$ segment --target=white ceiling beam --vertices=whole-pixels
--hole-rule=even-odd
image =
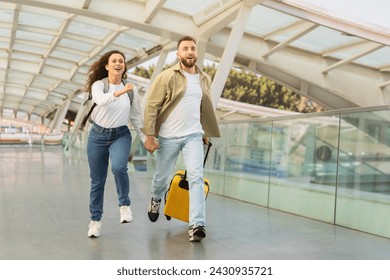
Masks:
[[[57,117],[54,129],[56,131],[61,131],[62,125],[69,108],[71,101],[72,100],[65,100],[65,102],[60,106],[58,111],[60,112]]]
[[[262,0],[245,0],[245,5],[252,8],[253,7],[256,5],[260,4],[264,1]]]
[[[380,67],[379,71],[384,72],[390,72],[390,65],[384,65]]]
[[[357,60],[362,63],[346,63],[323,76],[322,69],[338,61],[331,55],[343,51],[343,45],[320,53],[304,50],[299,47],[293,47],[284,40],[266,61],[260,55],[270,51],[270,47],[275,45],[254,34],[233,37],[238,41],[238,55],[230,50],[230,55],[226,50],[230,43],[229,39],[232,33],[231,24],[235,23],[239,8],[243,6],[263,8],[255,5],[267,5],[272,2],[276,5],[284,5],[288,14],[312,22],[329,22],[335,25],[324,25],[349,34],[358,35],[342,28],[344,24],[359,31],[356,25],[340,22],[328,16],[309,12],[286,4],[282,1],[230,0],[216,0],[219,8],[204,16],[200,14],[196,20],[187,14],[164,8],[159,1],[149,0],[149,6],[159,13],[150,12],[151,22],[145,25],[146,1],[117,1],[114,6],[110,1],[96,0],[76,0],[59,2],[43,0],[28,1],[24,0],[4,0],[3,3],[10,3],[12,13],[17,5],[25,12],[32,12],[41,15],[49,15],[47,11],[53,11],[49,14],[61,21],[66,21],[66,13],[75,15],[75,21],[107,30],[115,30],[119,26],[130,28],[136,32],[152,34],[151,36],[139,37],[144,40],[150,40],[149,44],[161,45],[161,37],[169,42],[177,40],[181,35],[190,34],[197,38],[201,38],[205,56],[225,59],[225,67],[230,67],[229,60],[238,61],[243,59],[249,61],[245,63],[258,73],[266,75],[283,75],[280,79],[290,85],[299,92],[313,95],[326,104],[334,104],[333,100],[343,100],[341,104],[353,106],[357,104],[350,100],[356,100],[363,105],[377,105],[384,101],[382,96],[390,96],[388,65],[380,66],[380,62],[374,61],[372,68],[366,65],[365,60]],[[51,60],[50,66],[46,63],[44,75],[56,80],[66,81],[81,88],[88,64],[106,48],[113,48],[115,39],[106,45],[98,40],[88,39],[89,43],[95,46],[88,54],[80,50],[75,50],[81,58],[74,67],[70,66],[67,72],[53,65],[50,54],[47,58]],[[8,62],[10,67],[0,70],[1,76],[7,77],[8,81],[2,82],[1,87],[20,78],[22,85],[30,83],[37,86],[34,66],[36,53],[29,53],[25,63],[10,56],[8,60],[4,57],[1,67]],[[42,30],[32,26],[20,25],[23,30],[56,36],[57,31],[45,26]],[[49,108],[54,109],[51,99],[36,109],[40,112]],[[65,32],[62,38],[85,42],[76,35]],[[74,53],[72,48],[60,47],[56,45],[54,50]],[[22,76],[9,75],[15,67],[21,70]],[[284,79],[287,72],[298,78],[296,80]],[[348,53],[357,53],[350,44],[345,50]],[[62,94],[68,86],[59,84],[58,89]],[[284,34],[281,30],[275,30],[267,35]],[[153,55],[145,54],[138,62],[148,59]],[[12,25],[7,23],[6,32],[10,32]],[[40,83],[44,89],[53,86]],[[18,38],[16,42],[29,43]],[[1,39],[8,44],[10,38]],[[276,13],[285,11],[276,8]],[[2,96],[0,87],[0,107]],[[269,77],[276,80],[280,77]],[[69,95],[75,90],[71,88]],[[374,53],[372,59],[377,58]],[[180,28],[176,27],[179,21]],[[197,23],[201,23],[198,29]]]
[[[219,12],[214,12],[210,15],[201,17],[199,14],[194,16],[194,20],[197,26],[198,26],[196,38],[209,38],[213,34],[224,28],[228,25],[232,23],[236,18],[239,10],[243,5],[238,1],[234,1],[229,3],[229,5],[224,6],[217,11]],[[196,21],[197,16],[199,18]]]
[[[215,75],[212,85],[211,90],[213,105],[215,109],[219,99],[222,93],[226,80],[228,76],[240,43],[244,33],[246,24],[250,16],[251,8],[245,5],[240,8],[232,30],[230,34],[227,42],[226,47],[222,55],[220,64]]]
[[[153,72],[150,80],[153,81],[159,73],[161,73],[166,62],[166,60],[168,56],[168,52],[166,49],[162,49],[161,51]]]
[[[65,34],[67,29],[71,23],[73,18],[76,16],[72,14],[65,20],[60,28],[58,33],[57,33],[55,38],[54,40],[49,47],[47,51],[43,54],[42,59],[39,65],[39,73],[41,73],[46,61],[50,55],[55,49],[58,45],[62,39],[64,34]]]
[[[270,57],[266,63],[258,54],[266,52],[269,44],[260,38],[246,33],[241,40],[237,54],[235,58],[235,65],[241,65],[251,71],[261,74],[292,89],[300,94],[301,80],[308,81],[310,92],[314,92],[313,96],[308,97],[327,108],[340,109],[361,106],[374,106],[387,104],[383,96],[390,95],[390,89],[388,86],[384,92],[379,87],[380,81],[384,81],[388,80],[390,76],[373,70],[368,67],[353,63],[337,69],[334,75],[331,71],[327,76],[322,75],[323,66],[328,64],[335,59],[323,58],[317,54],[311,52],[299,51],[295,48],[289,46],[285,48],[283,52],[279,52]],[[218,40],[219,44],[209,44],[207,50],[209,55],[220,57],[223,53],[229,37],[230,32],[230,28],[227,28],[212,37],[219,37],[212,40]]]
[[[128,69],[132,68],[138,65],[148,61],[158,56],[166,55],[170,52],[176,50],[176,46],[177,42],[175,41],[165,40],[165,42],[156,47],[154,51],[147,51],[145,55],[143,56],[139,56],[135,57],[127,62]],[[155,72],[156,70],[157,64],[156,66],[155,64]],[[165,63],[165,58],[164,61]]]
[[[326,68],[322,71],[323,74],[327,74],[330,71],[336,68],[349,63],[359,58],[367,55],[368,54],[380,49],[384,47],[385,46],[377,43],[371,42],[364,50],[359,53],[356,54],[349,57],[349,58],[341,60],[338,62]]]
[[[321,25],[329,27],[333,29],[342,31],[349,34],[364,38],[380,43],[387,45],[390,45],[390,37],[388,32],[381,32],[377,30],[373,30],[365,26],[352,23],[339,18],[333,17],[313,11],[306,10],[300,7],[295,6],[287,3],[283,1],[267,0],[263,0],[261,5],[268,7],[272,9],[304,19],[315,22]]]
[[[116,31],[112,32],[109,34],[104,38],[102,43],[98,45],[85,57],[85,55],[84,54],[84,59],[80,60],[77,64],[73,69],[71,69],[69,77],[66,79],[71,80],[75,76],[77,72],[80,68],[82,66],[86,63],[93,57],[97,55],[108,46],[119,36],[126,30],[129,28],[125,27],[121,27],[116,30]]]
[[[97,39],[92,38],[81,35],[72,34],[68,33],[66,33],[65,35],[64,33],[64,38],[70,39],[71,40],[78,41],[93,45],[96,45],[100,43],[101,42]]]
[[[231,109],[233,110],[229,111],[226,113],[220,116],[220,118],[221,120],[228,117],[229,116],[236,113],[237,112],[239,111],[235,109]]]
[[[200,26],[209,21],[222,14],[226,14],[226,11],[231,10],[232,7],[234,11],[235,10],[238,10],[243,4],[241,0],[226,0],[224,1],[210,1],[211,4],[207,7],[193,16],[194,23],[198,26]]]
[[[5,70],[4,77],[7,77],[11,62],[11,59],[12,51],[15,40],[16,31],[18,27],[18,24],[17,26],[20,10],[20,5],[17,5],[15,8],[13,16],[13,24],[11,30],[11,35],[9,39],[7,57],[6,67]],[[5,92],[5,85],[1,86],[3,87],[2,92],[6,93]]]
[[[263,64],[258,64],[255,70],[261,71],[265,77],[269,77],[278,83],[292,89],[296,92],[301,94],[309,98],[315,102],[327,108],[340,109],[345,108],[358,107],[359,105],[346,97],[335,94],[331,95],[329,90],[323,88],[307,80],[303,80],[293,75],[283,71],[284,70],[269,67]],[[303,92],[300,92],[302,88]]]
[[[90,5],[92,0],[84,0],[84,3],[82,7],[84,9],[88,9]]]
[[[23,39],[16,39],[13,45],[15,46],[15,44],[25,46],[30,46],[40,48],[47,49],[47,44],[42,42],[29,40]],[[26,51],[17,51],[20,53],[26,53],[28,54],[39,55],[35,52],[29,52],[25,50]]]
[[[145,17],[144,22],[147,23],[151,23],[151,22],[155,17],[157,13],[161,10],[163,6],[166,2],[166,0],[148,0],[146,1],[145,10]]]
[[[371,44],[371,42],[370,41],[366,41],[362,39],[361,40],[352,42],[347,44],[341,45],[337,45],[333,47],[322,51],[321,53],[322,57],[327,57],[343,52],[358,50],[367,46],[367,44]]]
[[[289,38],[282,42],[281,42],[274,47],[263,55],[264,60],[265,59],[269,57],[269,56],[278,51],[289,45],[293,42],[305,35],[313,30],[318,27],[318,25],[310,22],[306,22],[300,26],[300,28],[297,32],[297,33],[293,35]]]
[[[270,40],[275,37],[281,35],[288,33],[295,32],[304,28],[308,26],[307,25],[308,21],[299,19],[298,20],[294,22],[278,28],[276,28],[272,30],[267,33],[263,34],[262,37],[265,40]]]
[[[42,27],[37,27],[21,24],[18,25],[18,30],[20,30],[33,33],[42,34],[51,36],[55,36],[59,33],[58,32],[57,30],[49,29],[49,27],[46,28]]]

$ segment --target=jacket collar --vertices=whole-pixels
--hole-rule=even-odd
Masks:
[[[180,63],[179,61],[177,64],[173,66],[174,71],[177,71],[181,73],[183,72],[181,71],[185,71],[181,68]],[[201,78],[202,77],[204,76],[204,72],[200,70],[200,69],[196,64],[195,67]]]

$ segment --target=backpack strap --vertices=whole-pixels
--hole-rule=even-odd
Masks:
[[[108,77],[106,77],[102,79],[102,81],[104,85],[104,90],[105,94],[107,91],[108,93],[109,87]],[[127,92],[130,102],[130,104],[131,106],[134,98],[134,91],[132,90],[128,91]],[[121,79],[123,85],[126,85],[126,81],[122,79],[122,81]]]
[[[95,104],[94,102],[90,109],[88,113],[84,118],[82,124],[82,126],[84,126],[87,120],[91,123],[93,123],[93,122],[90,117],[93,110],[96,106],[96,102]]]
[[[84,126],[87,120],[91,123],[93,123],[93,122],[90,118],[91,115],[93,110],[96,106],[96,103],[93,103],[88,113],[85,117],[82,123]],[[104,89],[103,92],[106,93],[109,91],[109,86],[108,77],[106,77],[101,80],[102,81],[104,85]],[[128,90],[127,92],[130,102],[130,104],[131,106],[134,98],[134,91],[132,90]],[[84,101],[83,106],[85,106],[86,105],[88,101],[92,99],[92,95],[93,94],[89,93],[88,98]],[[123,80],[121,80],[124,86],[126,83],[126,81],[122,79]]]

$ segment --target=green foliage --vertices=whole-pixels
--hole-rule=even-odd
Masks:
[[[141,66],[136,66],[132,73],[132,74],[145,78],[150,79],[154,70],[154,65],[152,65],[148,67],[148,69],[145,68]]]
[[[254,73],[242,71],[236,69],[232,69],[227,79],[222,95],[224,98],[251,104],[258,105],[284,110],[298,112],[315,112],[324,111],[325,109],[309,100],[305,97],[298,94],[290,89],[275,82],[263,76],[258,75]],[[147,78],[151,78],[155,66],[150,66],[146,69],[142,67],[137,66],[133,72],[136,75]],[[217,65],[213,64],[204,67],[204,71],[214,79],[217,69]],[[165,68],[170,66],[169,64]]]

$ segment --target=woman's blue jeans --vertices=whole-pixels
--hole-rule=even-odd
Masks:
[[[127,126],[122,126],[115,128],[104,128],[94,124],[91,129],[89,135],[87,149],[88,159],[90,171],[91,184],[90,197],[90,203],[89,207],[91,215],[91,220],[100,221],[103,213],[104,191],[108,170],[110,160],[118,196],[119,206],[131,204],[129,196],[130,185],[128,171],[128,160],[131,147],[132,138],[129,130]]]
[[[181,150],[187,172],[187,179],[189,183],[189,195],[190,199],[189,218],[189,225],[200,226],[205,226],[206,221],[205,212],[205,199],[203,173],[203,163],[204,157],[203,142],[203,138],[201,134],[193,134],[188,136],[177,138],[170,138],[158,137],[160,146],[156,153],[156,171],[153,179],[151,195],[153,199],[158,200],[164,197],[166,191],[172,177],[172,172],[179,154]]]

